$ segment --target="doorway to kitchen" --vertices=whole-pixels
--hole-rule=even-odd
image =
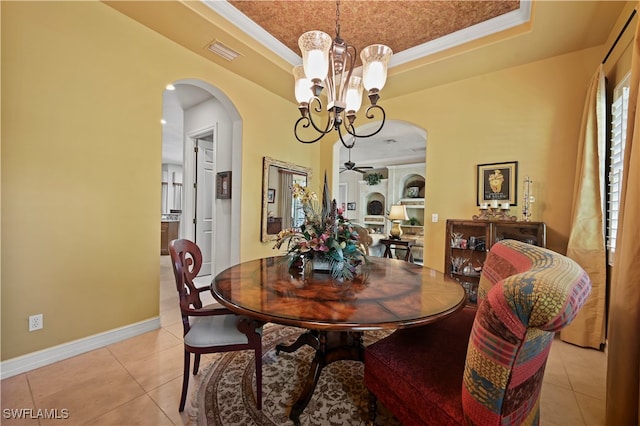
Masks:
[[[208,83],[198,80],[189,79],[174,82],[163,94],[162,163],[163,177],[168,174],[181,186],[179,202],[173,198],[166,201],[175,202],[180,212],[178,238],[185,238],[196,242],[203,252],[204,264],[196,285],[205,286],[209,284],[213,275],[240,261],[240,196],[242,184],[242,121],[236,108],[223,93]],[[230,189],[231,198],[216,199],[215,183],[218,172],[233,172]],[[161,283],[160,300],[160,310],[175,308],[175,283]],[[161,271],[171,267],[168,256],[161,256]],[[170,203],[165,203],[163,194],[163,209],[171,210]]]

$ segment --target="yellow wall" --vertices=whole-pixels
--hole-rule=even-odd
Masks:
[[[476,205],[476,164],[518,160],[518,205],[511,213],[520,216],[522,201],[522,179],[528,174],[534,181],[533,191],[536,197],[533,220],[546,221],[548,247],[559,252],[565,251],[569,233],[569,226],[576,156],[576,142],[578,137],[583,103],[588,83],[596,69],[601,49],[596,48],[569,54],[456,82],[386,102],[388,117],[401,117],[427,130],[427,160],[425,226],[425,265],[442,271],[444,259],[445,223],[446,218],[469,219],[478,212]],[[431,223],[431,213],[439,213],[439,223]]]
[[[298,112],[294,105],[184,49],[99,2],[2,2],[2,178],[1,339],[3,360],[158,316],[159,304],[159,231],[161,156],[161,120],[162,94],[167,83],[184,78],[201,79],[221,89],[233,102],[243,119],[243,170],[241,246],[242,260],[274,253],[269,244],[259,244],[259,228],[262,157],[266,155],[305,166],[318,167],[319,148],[294,144],[291,129]],[[44,330],[28,333],[28,315],[44,313]]]
[[[403,119],[427,130],[425,229],[425,265],[442,271],[444,267],[444,250],[446,219],[469,219],[478,212],[476,204],[476,164],[512,161],[518,161],[518,205],[510,213],[521,217],[523,178],[528,175],[534,181],[533,192],[536,197],[532,220],[547,222],[547,246],[564,254],[568,240],[576,158],[576,147],[586,89],[601,59],[602,47],[572,53],[529,64],[479,76],[392,99],[381,98],[380,104],[385,107],[388,119]],[[431,223],[432,213],[439,213],[439,223]]]

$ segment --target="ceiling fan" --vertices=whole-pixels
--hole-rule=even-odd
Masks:
[[[373,169],[373,167],[371,166],[363,166],[357,167],[355,162],[352,162],[350,156],[351,152],[351,148],[348,149],[349,158],[348,156],[348,161],[344,163],[345,167],[340,169],[340,173],[344,172],[345,171],[355,171],[363,174],[367,172],[367,170]]]

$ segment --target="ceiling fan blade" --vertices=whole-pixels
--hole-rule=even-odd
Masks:
[[[355,167],[351,170],[357,171],[361,173],[367,173],[371,169],[374,167],[361,166],[363,167]]]

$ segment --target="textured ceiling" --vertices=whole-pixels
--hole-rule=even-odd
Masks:
[[[626,2],[612,1],[504,1],[484,2],[465,0],[448,1],[392,0],[365,1],[343,0],[341,7],[341,36],[350,43],[367,45],[373,42],[387,42],[394,51],[383,96],[383,101],[470,77],[532,62],[578,50],[603,45]],[[312,29],[322,29],[334,36],[335,5],[333,1],[274,0],[229,2],[220,0],[138,1],[115,1],[103,0],[106,4],[199,55],[240,76],[294,103],[291,68],[302,62],[295,42],[302,32]],[[214,41],[221,43],[241,54],[236,60],[230,62],[206,49]],[[501,15],[409,49],[404,48],[441,34],[500,13]],[[273,37],[234,6],[243,8],[264,26],[272,29]]]
[[[366,1],[342,0],[339,7],[340,36],[360,52],[365,47],[372,44],[385,44],[397,53],[518,9],[520,5],[520,0],[478,1],[453,1],[431,0],[405,1]],[[332,1],[284,1],[260,0],[254,1],[243,0],[228,2],[293,51],[299,54],[298,41],[300,34],[312,30],[321,30],[334,37],[336,33],[336,3]]]

